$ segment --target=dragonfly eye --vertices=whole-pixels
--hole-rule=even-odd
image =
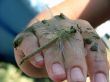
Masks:
[[[71,26],[70,31],[70,33],[76,33],[76,28],[75,30],[74,26]]]

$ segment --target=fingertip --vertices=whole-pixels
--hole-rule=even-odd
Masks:
[[[105,74],[101,73],[97,73],[95,76],[95,82],[107,82],[107,78],[106,78]]]
[[[64,81],[66,78],[66,73],[63,67],[59,64],[53,64],[52,67],[53,77],[55,80],[55,81],[59,82],[60,81]]]
[[[71,74],[71,80],[74,82],[84,82],[85,79],[83,74],[80,68],[76,67],[74,68],[72,68],[71,71],[70,76]]]
[[[30,63],[34,66],[38,68],[43,68],[44,66],[44,59],[42,55],[37,55],[35,56],[30,59]]]
[[[61,82],[65,80],[66,78],[66,73],[62,65],[58,63],[55,63],[50,66],[52,67],[49,67],[47,71],[50,78],[55,82]]]

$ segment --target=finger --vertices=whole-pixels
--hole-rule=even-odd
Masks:
[[[108,76],[109,72],[107,60],[105,47],[103,43],[100,39],[97,34],[93,28],[87,21],[80,20],[78,21],[80,25],[78,26],[81,26],[82,33],[81,33],[83,37],[85,45],[86,50],[87,52],[87,56],[86,58],[88,66],[88,69],[90,76],[92,82],[108,82]]]
[[[15,58],[18,65],[22,71],[26,74],[31,77],[38,78],[43,78],[48,76],[45,68],[40,69],[38,68],[37,68],[30,63],[30,61],[25,62],[23,65],[19,65],[20,62],[23,56],[23,54],[22,50],[18,49],[14,49],[15,54]]]
[[[38,41],[36,36],[31,32],[26,32],[26,31],[22,33],[17,36],[15,42],[13,43],[15,43],[19,42],[20,42],[19,47],[18,45],[16,48],[16,51],[18,49],[22,50],[22,51],[24,55],[24,56],[28,56],[30,54],[38,48]],[[35,56],[29,59],[32,64],[36,67],[40,67],[40,68],[44,66],[43,56],[39,53],[38,52]],[[20,40],[21,38],[22,40],[21,39],[21,43]],[[23,58],[23,57],[22,56],[22,58]]]
[[[59,49],[58,51],[58,48],[52,47],[50,48],[46,51],[44,55],[45,65],[49,76],[53,81],[58,82],[62,81],[66,79],[66,73],[64,67],[62,56],[62,54]]]
[[[64,55],[63,53],[64,57],[65,63],[65,65],[67,72],[67,76],[68,82],[85,82],[86,80],[87,72],[87,68],[85,58],[85,53],[84,48],[83,41],[82,37],[78,31],[77,32],[72,38],[73,39],[71,39],[65,43]]]
[[[87,51],[87,58],[86,56],[87,60],[88,68],[90,76],[92,82],[109,82],[108,77],[109,79],[109,70],[107,61],[107,57],[105,47],[101,40],[99,40],[95,43],[97,43],[97,48],[99,48],[95,51],[91,50],[91,47],[95,46],[94,45],[89,47],[90,46],[86,47]]]

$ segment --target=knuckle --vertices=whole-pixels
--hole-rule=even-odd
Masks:
[[[17,35],[14,40],[13,44],[14,48],[16,48],[22,43],[24,35],[25,34],[21,33]]]
[[[35,33],[35,30],[33,26],[30,27],[24,30],[24,32],[28,32]]]
[[[82,19],[78,19],[77,21],[79,25],[80,24],[82,26],[87,26],[92,27],[88,21]]]
[[[20,46],[20,45],[25,37],[27,37],[33,34],[35,35],[35,31],[33,27],[31,27],[24,30],[24,31],[18,34],[15,38],[13,42],[13,47],[16,48],[19,46]]]

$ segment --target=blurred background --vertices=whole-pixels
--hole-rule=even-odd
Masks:
[[[50,4],[53,3],[58,4],[58,2],[56,2],[53,0],[49,1],[48,5],[45,1],[46,0],[0,0],[0,82],[47,82],[51,81],[47,78],[42,79],[38,79],[30,78],[23,74],[17,67],[14,56],[13,49],[13,40],[16,35],[23,30],[32,18],[39,13],[45,9],[47,5],[50,7],[55,5]]]
[[[51,81],[47,78],[41,79],[43,80],[39,79],[30,78],[25,75],[18,69],[14,58],[13,47],[13,40],[16,35],[23,30],[32,18],[36,15],[41,12],[45,9],[47,9],[47,7],[51,7],[56,5],[63,1],[63,0],[31,0],[0,0],[0,82],[47,82]],[[110,29],[109,31],[110,25],[110,21],[108,21],[103,24],[99,26],[98,27],[96,30],[100,36],[104,41],[108,49],[109,47],[110,49],[110,39],[109,41],[110,35]],[[104,30],[103,28],[104,26]]]

